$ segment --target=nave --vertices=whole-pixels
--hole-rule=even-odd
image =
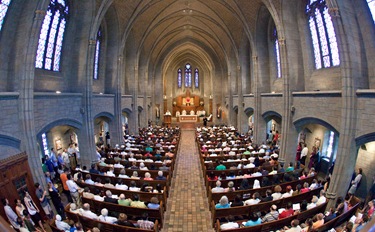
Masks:
[[[182,231],[186,232],[199,231],[205,231],[209,232],[214,231],[211,225],[211,214],[209,210],[208,201],[204,184],[202,170],[200,166],[199,155],[195,141],[195,129],[181,129],[180,143],[172,181],[170,192],[168,199],[167,209],[165,215],[165,223],[162,230],[164,232],[173,232]]]

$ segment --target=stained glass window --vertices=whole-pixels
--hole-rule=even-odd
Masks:
[[[178,88],[181,88],[182,86],[182,70],[179,68],[177,72],[177,82]]]
[[[338,47],[335,33],[331,17],[328,12],[328,8],[326,4],[325,0],[310,0],[306,8],[306,12],[309,17],[309,24],[314,52],[315,61],[315,65],[316,69],[326,68],[339,65],[340,61]]]
[[[276,27],[275,27],[273,31],[274,44],[276,59],[277,74],[277,78],[281,78],[281,69],[280,56],[279,43]]]
[[[50,156],[48,145],[48,141],[45,133],[43,133],[42,136],[42,143],[43,147],[44,155],[46,155]]]
[[[199,72],[197,67],[195,70],[194,80],[195,88],[199,88]]]
[[[7,11],[11,2],[11,0],[1,0],[0,3],[0,31],[1,31],[4,20],[7,13]]]
[[[95,53],[94,62],[94,66],[93,79],[96,80],[98,79],[99,63],[100,57],[100,53],[102,37],[102,33],[100,27],[97,34],[96,43]]]
[[[185,87],[191,87],[192,85],[192,73],[190,64],[189,63],[185,65]]]
[[[367,0],[368,5],[372,15],[373,20],[375,21],[375,0]]]
[[[55,71],[60,71],[60,66],[61,52],[65,28],[67,22],[69,10],[68,1],[66,0],[51,0],[44,18],[40,34],[36,58],[36,63],[35,67],[38,68]]]

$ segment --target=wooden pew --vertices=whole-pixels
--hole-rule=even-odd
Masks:
[[[120,205],[107,202],[103,202],[85,198],[86,197],[82,197],[82,202],[85,203],[89,203],[91,211],[95,212],[98,215],[102,214],[101,213],[101,209],[106,208],[107,208],[109,212],[115,212],[119,213],[124,212],[129,216],[134,218],[138,218],[142,216],[144,214],[142,213],[147,213],[150,219],[158,220],[161,225],[163,224],[164,210],[164,203],[160,201],[160,207],[157,211],[157,209],[139,208]]]
[[[260,224],[260,225],[248,227],[242,227],[237,229],[233,229],[225,230],[227,232],[243,232],[247,231],[256,232],[264,232],[275,231],[275,230],[283,228],[285,226],[290,226],[291,221],[297,218],[300,222],[304,222],[307,218],[311,218],[315,215],[323,212],[327,205],[327,203],[325,203],[321,205],[313,208],[304,212],[282,219],[270,222]],[[218,232],[222,231],[219,226],[221,225],[219,220],[216,220],[215,228],[217,232]]]
[[[234,207],[222,209],[215,209],[215,202],[211,202],[212,213],[212,217],[213,227],[217,218],[224,218],[230,215],[235,216],[244,216],[242,215],[248,216],[250,212],[257,212],[268,211],[272,205],[276,205],[280,208],[285,208],[288,202],[297,203],[301,203],[304,199],[310,201],[313,195],[319,195],[320,191],[323,188],[319,188],[314,190],[294,196],[268,202],[261,202],[257,204],[248,206],[244,206]]]
[[[80,222],[85,230],[86,231],[95,227],[99,228],[101,232],[148,232],[152,231],[157,232],[159,231],[159,224],[157,220],[155,221],[153,230],[148,230],[137,228],[130,227],[118,225],[116,224],[112,224],[95,220],[79,215],[78,217]]]
[[[102,187],[88,184],[84,183],[78,183],[79,186],[83,188],[86,187],[88,187],[89,188],[91,193],[93,193],[95,188],[105,192],[107,190],[109,190],[113,193],[111,194],[117,195],[124,194],[126,198],[130,198],[135,194],[139,195],[141,201],[150,201],[151,197],[155,197],[158,198],[159,202],[163,201],[166,205],[167,199],[167,193],[166,186],[164,186],[163,193],[159,193],[141,192],[142,191],[138,192],[128,190],[124,190],[111,188]]]
[[[210,186],[209,189],[208,194],[209,202],[214,201],[214,202],[218,202],[223,195],[227,196],[229,200],[229,201],[233,201],[236,196],[239,195],[244,199],[242,196],[247,195],[251,197],[253,193],[257,192],[261,195],[259,196],[264,196],[266,195],[266,191],[269,189],[273,191],[276,185],[271,185],[273,186],[269,186],[256,189],[241,190],[237,190],[232,192],[230,192],[212,193],[211,188]],[[303,185],[304,182],[311,184],[313,180],[316,177],[309,177],[302,180],[297,180],[278,184],[285,192],[285,190],[287,186],[291,186],[293,190],[294,190],[297,185],[299,184]]]
[[[340,215],[328,222],[317,228],[317,231],[319,232],[323,232],[339,226],[350,219],[356,212],[360,204],[361,203],[356,203],[352,208],[345,213],[344,213]]]

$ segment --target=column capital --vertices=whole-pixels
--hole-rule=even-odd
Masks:
[[[253,61],[256,62],[258,61],[258,56],[252,56]]]
[[[328,190],[325,194],[327,199],[333,200],[336,199],[337,195],[337,193],[332,192],[328,192]]]
[[[281,46],[285,46],[285,38],[279,38],[278,41],[279,45]]]
[[[331,17],[336,18],[340,17],[340,12],[338,8],[328,8],[328,11]]]
[[[45,16],[46,15],[46,11],[42,10],[37,10],[36,9],[35,14]]]
[[[90,39],[89,41],[89,45],[96,45],[96,40]]]

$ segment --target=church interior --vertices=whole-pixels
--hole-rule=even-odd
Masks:
[[[9,199],[9,207],[16,208],[15,199],[23,199],[26,188],[41,210],[34,184],[38,183],[46,190],[51,179],[46,178],[45,160],[68,152],[70,165],[61,165],[74,173],[77,165],[89,167],[95,164],[101,172],[100,160],[121,154],[134,145],[137,152],[148,155],[147,150],[139,149],[133,143],[142,141],[141,147],[161,145],[150,153],[156,155],[165,144],[161,159],[169,168],[165,194],[159,194],[165,204],[156,231],[220,231],[221,220],[216,224],[215,215],[220,215],[220,210],[213,211],[210,200],[217,198],[208,194],[207,165],[212,154],[224,155],[222,139],[216,132],[247,142],[243,150],[236,150],[239,157],[246,150],[254,151],[251,156],[277,154],[277,162],[287,168],[291,162],[300,168],[302,147],[307,146],[308,154],[302,162],[302,169],[315,168],[317,177],[324,181],[330,179],[325,195],[329,202],[323,211],[335,206],[338,197],[345,197],[355,184],[355,192],[350,194],[365,205],[375,197],[375,119],[375,66],[371,66],[375,56],[375,0],[115,0],[0,0],[0,139],[0,199]],[[2,231],[9,231],[9,216],[4,204],[0,209]],[[205,151],[207,133],[221,141],[212,141],[219,150]],[[65,196],[62,181],[53,179],[60,194]],[[97,224],[77,217],[84,226]],[[122,230],[102,226],[102,231]],[[70,201],[68,194],[63,199],[65,207]],[[291,220],[286,223],[277,225],[290,226]],[[361,178],[354,184],[359,171]],[[130,170],[132,162],[126,160],[127,164]],[[168,157],[168,150],[175,155]],[[263,146],[268,151],[260,152]],[[214,163],[222,162],[215,158]]]

